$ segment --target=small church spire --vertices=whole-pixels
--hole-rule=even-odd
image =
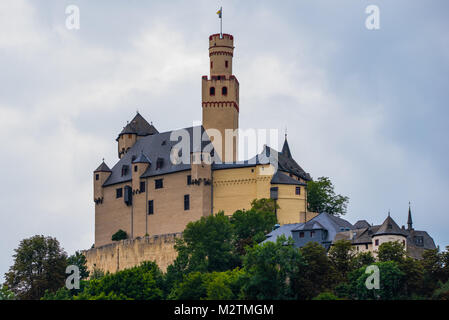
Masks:
[[[411,208],[410,201],[409,202],[408,218],[407,222],[408,228],[406,229],[410,230],[413,230],[413,225],[411,212]]]
[[[293,158],[292,157],[288,143],[287,138],[287,129],[285,132],[285,137],[284,144],[282,148],[282,154],[289,158]]]

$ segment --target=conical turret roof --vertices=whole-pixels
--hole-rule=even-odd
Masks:
[[[111,170],[106,164],[103,159],[103,161],[100,165],[94,172],[111,172]]]
[[[406,236],[405,232],[403,231],[391,217],[389,214],[388,216],[382,224],[374,235],[374,236],[381,235],[401,235]]]
[[[149,123],[137,112],[136,116],[125,126],[121,132],[120,131],[119,137],[124,134],[136,134],[139,136],[145,136],[154,134],[158,133],[158,131],[153,125]]]

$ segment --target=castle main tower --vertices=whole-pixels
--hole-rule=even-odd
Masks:
[[[238,139],[237,130],[239,126],[239,83],[236,77],[232,73],[232,61],[234,49],[233,42],[233,36],[229,34],[214,34],[209,37],[210,77],[206,76],[202,76],[202,120],[203,126],[207,131],[213,143],[215,150],[223,162],[237,161]]]

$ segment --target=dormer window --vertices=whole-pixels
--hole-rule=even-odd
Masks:
[[[227,87],[222,87],[222,95],[225,96],[227,95]]]
[[[121,175],[124,176],[128,174],[129,167],[128,165],[124,165],[122,166]]]
[[[158,158],[156,162],[156,169],[161,169],[163,165],[163,158]]]
[[[210,87],[210,96],[214,96],[215,94],[215,87]]]

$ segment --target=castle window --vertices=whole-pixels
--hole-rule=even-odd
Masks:
[[[187,185],[191,185],[192,183],[191,175],[188,175],[187,178]]]
[[[222,87],[222,95],[225,96],[227,95],[227,87]]]
[[[310,231],[310,237],[313,238],[315,234],[315,231]]]
[[[213,66],[213,61],[211,61],[210,63],[210,67],[212,70]]]
[[[134,167],[134,171],[137,172],[138,171],[138,167],[136,164]]]
[[[99,174],[96,174],[95,176],[95,180],[99,180]]]
[[[304,238],[304,232],[300,232],[299,234],[299,238]]]
[[[140,189],[139,187],[140,191],[141,192],[145,192],[145,189],[146,185],[145,181],[141,181],[140,184]]]
[[[215,87],[210,87],[210,96],[214,96],[215,94]]]
[[[154,214],[154,200],[149,200],[148,203],[148,214],[150,215]]]
[[[189,210],[190,208],[190,196],[188,195],[184,195],[184,210]]]
[[[124,176],[128,174],[128,169],[129,169],[128,165],[123,165],[122,168],[121,175]]]
[[[155,182],[155,189],[159,189],[163,188],[163,179],[156,179]]]
[[[295,189],[295,193],[296,195],[300,195],[300,188],[298,185]]]
[[[415,245],[419,246],[423,246],[424,245],[424,241],[423,236],[415,236],[414,239]]]
[[[368,249],[368,244],[365,244],[365,249]]]
[[[226,59],[225,64],[225,68],[228,68],[228,61]]]
[[[117,188],[116,191],[116,198],[121,198],[123,194],[123,189],[121,188]]]
[[[376,239],[375,241],[375,245],[378,246],[379,244],[379,239]]]

